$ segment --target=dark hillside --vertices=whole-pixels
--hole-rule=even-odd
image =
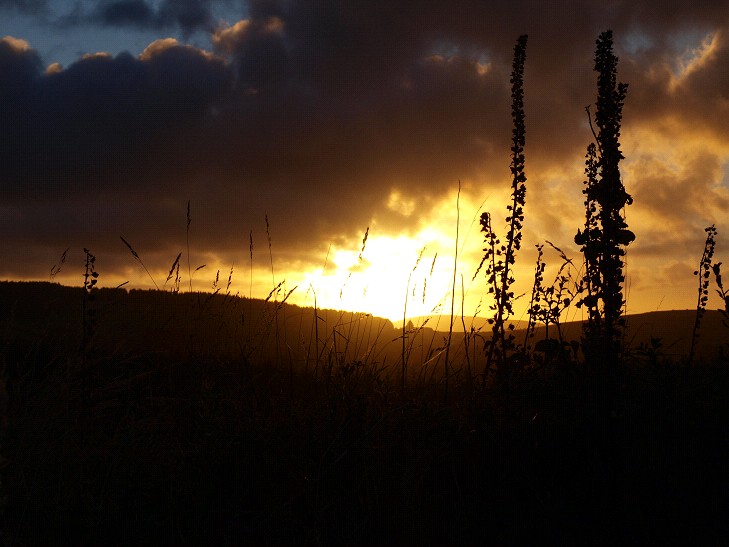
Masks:
[[[446,383],[444,334],[425,329],[407,333],[405,343],[391,322],[356,313],[306,309],[221,295],[159,293],[151,291],[99,290],[91,302],[93,331],[82,345],[82,290],[43,283],[0,283],[0,364],[3,382],[0,433],[3,542],[10,545],[167,545],[537,544],[721,544],[729,532],[726,516],[729,500],[729,372],[726,361],[697,359],[694,366],[647,351],[630,353],[615,393],[600,383],[604,375],[570,356],[541,360],[540,367],[515,370],[509,386],[482,385],[483,339],[453,337]],[[682,336],[690,311],[631,317],[638,333],[664,337]],[[408,365],[403,385],[402,352]]]

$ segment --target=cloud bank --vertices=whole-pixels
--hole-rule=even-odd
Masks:
[[[138,244],[161,271],[177,253],[184,238],[186,201],[193,205],[193,243],[207,259],[230,263],[244,260],[251,228],[265,247],[262,220],[267,213],[280,267],[304,270],[320,265],[330,243],[356,242],[368,224],[390,235],[417,233],[461,179],[465,198],[476,204],[489,197],[497,201],[509,192],[509,76],[513,44],[520,34],[529,34],[525,80],[527,139],[527,235],[536,243],[547,237],[568,247],[581,221],[582,158],[591,136],[584,108],[595,100],[594,40],[603,29],[614,29],[620,80],[630,83],[623,121],[624,179],[636,203],[626,214],[638,237],[632,256],[652,261],[673,252],[669,268],[700,255],[703,226],[716,222],[725,229],[729,202],[729,1],[693,4],[648,0],[629,3],[468,1],[398,5],[382,1],[249,2],[246,19],[224,23],[213,20],[213,1],[163,1],[121,0],[101,3],[69,20],[69,24],[180,30],[185,36],[200,30],[210,35],[209,51],[164,36],[136,54],[86,56],[67,67],[48,65],[21,35],[0,40],[0,119],[5,120],[0,137],[2,274],[7,277],[43,277],[58,253],[68,246],[93,247],[113,271],[132,266],[118,240],[119,233]],[[45,2],[3,0],[0,7],[35,11]],[[651,283],[636,265],[635,287]],[[480,239],[473,234],[474,259],[480,251]]]

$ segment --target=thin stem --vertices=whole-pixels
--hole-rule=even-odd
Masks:
[[[457,210],[455,245],[453,273],[451,297],[451,304],[449,330],[444,361],[445,385],[444,396],[444,400],[447,405],[448,400],[449,380],[449,368],[450,362],[449,360],[453,329],[454,319],[455,294],[456,286],[458,259],[459,229],[460,227],[460,204],[461,182],[459,179],[458,183],[457,200],[456,204]]]

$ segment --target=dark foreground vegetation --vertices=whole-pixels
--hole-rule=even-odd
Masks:
[[[83,288],[73,289],[44,284],[0,284],[2,399],[1,439],[2,540],[9,545],[274,545],[679,544],[720,545],[729,537],[729,373],[725,338],[707,339],[707,325],[729,321],[729,298],[721,283],[721,264],[713,260],[716,229],[710,226],[700,266],[697,309],[684,318],[684,340],[664,339],[652,332],[639,343],[636,322],[624,317],[624,248],[635,239],[621,211],[632,202],[618,173],[621,111],[628,87],[618,82],[610,32],[597,40],[598,97],[594,119],[588,110],[595,139],[586,156],[585,224],[574,239],[585,257],[581,275],[569,273],[572,262],[556,247],[564,262],[552,286],[545,281],[541,245],[525,332],[513,329],[514,265],[521,245],[526,191],[523,92],[526,35],[516,43],[512,79],[512,194],[503,241],[489,212],[480,217],[485,242],[483,266],[491,302],[490,333],[471,330],[456,336],[451,326],[444,336],[416,325],[395,329],[389,322],[361,314],[296,309],[276,300],[254,301],[221,294],[180,293],[178,254],[174,287],[169,293],[98,289],[93,255],[87,249]],[[584,308],[585,324],[570,338],[559,319],[572,304]],[[712,272],[725,308],[713,316],[707,310]],[[688,354],[670,355],[680,343],[689,344]],[[134,257],[144,265],[130,244],[122,238]]]
[[[246,344],[247,331],[239,330],[237,354],[219,342],[234,335],[220,310],[251,307],[260,320],[251,330],[267,327],[275,344],[274,304],[219,297],[200,313],[197,295],[99,290],[93,304],[98,310],[94,335],[82,356],[81,291],[47,284],[2,284],[1,288],[4,379],[8,397],[4,402],[2,444],[3,541],[11,545],[409,544],[424,545],[497,543],[608,544],[721,543],[729,532],[729,364],[720,358],[687,366],[687,360],[662,357],[660,348],[646,346],[627,357],[617,393],[606,391],[600,372],[574,359],[555,359],[513,375],[507,392],[504,385],[483,386],[463,373],[451,375],[449,402],[444,402],[444,375],[411,375],[405,391],[400,390],[400,370],[374,358],[363,361],[335,354],[332,335],[321,333],[323,352],[307,363],[305,351],[277,363]],[[308,333],[309,311],[281,305],[279,318]],[[336,317],[331,324],[342,330],[348,321]]]

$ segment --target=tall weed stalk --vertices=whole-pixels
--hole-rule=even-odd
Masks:
[[[586,266],[584,279],[586,294],[579,303],[588,309],[588,318],[585,331],[587,353],[589,360],[615,366],[621,356],[624,299],[623,292],[625,247],[635,239],[634,233],[628,230],[623,211],[626,205],[632,204],[632,198],[626,191],[620,176],[619,163],[623,158],[619,142],[623,105],[627,92],[627,83],[617,83],[617,58],[613,53],[612,31],[605,31],[597,38],[594,70],[598,72],[598,92],[594,122],[598,129],[596,134],[588,105],[586,109],[596,143],[589,144],[586,159],[585,203],[586,209],[585,232],[578,230],[574,242],[581,246]]]
[[[708,301],[711,270],[712,270],[712,261],[715,249],[715,240],[717,232],[714,224],[704,229],[707,235],[702,256],[700,262],[698,270],[694,271],[694,275],[699,277],[697,304],[695,320],[692,331],[691,343],[688,360],[689,367],[693,362],[697,343],[699,336],[699,331],[702,318],[705,312]],[[721,281],[720,274],[717,281]]]
[[[486,212],[481,215],[481,230],[485,236],[486,246],[483,250],[485,254],[478,269],[486,262],[487,266],[486,273],[489,293],[493,295],[494,301],[491,307],[494,317],[488,321],[492,326],[492,335],[487,354],[487,369],[496,363],[499,376],[504,379],[508,378],[507,363],[507,353],[514,347],[513,325],[508,325],[508,336],[506,324],[513,313],[514,292],[510,289],[515,281],[513,269],[516,259],[516,253],[521,247],[526,191],[525,158],[524,154],[525,138],[525,126],[523,76],[526,53],[527,35],[521,35],[518,40],[514,50],[511,80],[512,116],[514,127],[512,133],[512,159],[510,168],[512,176],[511,204],[507,206],[508,215],[505,220],[508,226],[505,245],[501,243],[494,233],[490,214]]]

